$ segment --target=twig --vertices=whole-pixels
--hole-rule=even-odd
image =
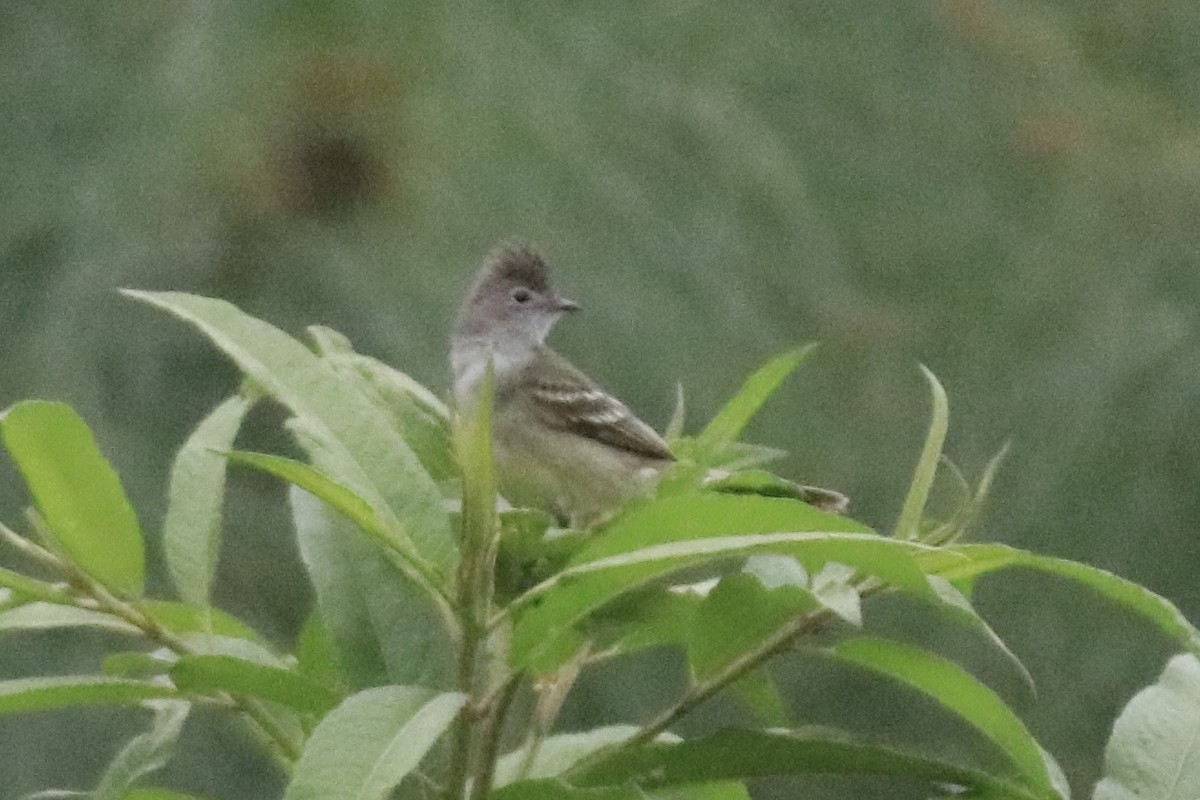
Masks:
[[[788,649],[798,637],[821,629],[834,615],[832,611],[824,610],[810,615],[798,617],[782,627],[756,648],[731,661],[720,671],[707,680],[698,683],[680,697],[678,701],[624,740],[608,747],[597,750],[575,763],[567,775],[579,775],[622,751],[634,748],[650,742],[666,731],[681,718],[776,655]]]
[[[522,673],[516,673],[502,686],[499,693],[491,707],[481,755],[480,771],[474,782],[471,793],[472,800],[484,800],[490,792],[494,782],[496,762],[498,758],[507,716],[521,683]]]
[[[0,536],[12,546],[31,558],[65,576],[96,602],[85,605],[110,614],[138,628],[150,639],[164,645],[179,655],[193,655],[198,652],[180,637],[165,628],[154,618],[110,592],[105,586],[77,566],[60,558],[46,549],[0,524]],[[286,760],[279,762],[286,770],[290,769],[290,764],[299,758],[301,747],[260,702],[252,698],[230,694],[229,699],[233,708],[246,716],[256,724],[274,750]],[[85,598],[79,598],[76,605],[84,605]]]

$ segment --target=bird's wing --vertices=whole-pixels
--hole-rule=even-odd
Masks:
[[[584,374],[560,356],[545,347],[542,358],[551,359],[553,368],[542,371],[542,377],[534,382],[531,388],[535,411],[543,422],[555,428],[567,431],[651,459],[675,460],[666,443],[656,431],[636,416],[621,402],[606,392]]]

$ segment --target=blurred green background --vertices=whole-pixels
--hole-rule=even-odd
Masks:
[[[171,453],[205,412],[236,386],[236,374],[197,334],[114,293],[121,285],[219,295],[291,332],[324,323],[439,391],[445,386],[445,330],[477,262],[498,239],[522,235],[544,248],[562,288],[587,309],[556,331],[555,344],[661,428],[670,414],[677,380],[686,387],[693,431],[761,360],[798,341],[821,341],[819,354],[760,417],[751,438],[791,450],[785,474],[847,491],[857,517],[885,529],[893,522],[926,426],[929,396],[915,365],[929,364],[952,396],[950,455],[972,476],[1007,439],[1013,441],[979,537],[1086,561],[1148,585],[1200,621],[1200,456],[1200,91],[1200,5],[1191,0],[864,0],[860,2],[453,3],[65,0],[0,3],[0,406],[33,396],[68,400],[87,418],[124,480],[152,539],[160,524]],[[1169,651],[1146,627],[1074,588],[1014,573],[981,584],[979,606],[1033,670],[1040,692],[1032,699],[986,657],[981,664],[1067,771],[1078,796],[1090,795],[1112,719],[1133,691],[1156,676]],[[286,647],[311,602],[276,484],[240,472],[234,479],[217,601]],[[86,788],[143,714],[102,709],[0,719],[0,799],[51,787]],[[910,746],[963,750],[961,733],[911,696],[797,655],[775,669],[802,720],[841,725]],[[171,786],[229,800],[274,796],[281,780],[232,725],[203,715],[188,725],[185,754],[163,774]],[[678,659],[662,653],[594,675],[563,721],[571,727],[640,717],[678,683]],[[75,632],[0,640],[0,677],[92,670],[109,639]],[[760,786],[761,796],[904,796],[877,782],[818,781]],[[926,636],[923,610],[882,602],[870,614]],[[0,474],[0,513],[17,523],[25,497],[6,462]],[[276,416],[261,412],[247,436],[259,446],[286,447]],[[738,718],[736,708],[716,703],[692,727]]]

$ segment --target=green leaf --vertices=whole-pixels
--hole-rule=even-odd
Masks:
[[[341,699],[340,695],[323,685],[292,670],[255,663],[224,655],[201,655],[197,656],[182,656],[170,670],[171,679],[180,689],[201,692],[222,691],[253,696],[278,703],[299,712],[322,714],[336,706]]]
[[[723,445],[734,442],[753,417],[787,377],[809,357],[815,348],[815,344],[808,344],[788,351],[773,358],[749,377],[739,390],[710,422],[696,440],[697,454],[713,453]],[[705,460],[701,454],[698,458],[703,464]]]
[[[537,779],[511,784],[488,795],[489,800],[646,800],[647,796],[639,787],[617,787],[579,788],[568,785],[554,779]]]
[[[876,638],[864,637],[842,641],[828,651],[838,658],[900,682],[923,693],[968,723],[996,745],[1016,768],[1025,784],[1041,797],[1058,797],[1040,747],[1024,725],[996,694],[953,663],[933,654],[908,645]]]
[[[862,627],[861,597],[858,590],[854,585],[855,571],[850,567],[835,562],[827,564],[811,579],[811,591],[820,603],[846,622],[856,627]]]
[[[467,697],[458,693],[436,694],[422,688],[392,686],[365,690],[345,700],[317,726],[297,763],[283,800],[382,800],[410,772],[415,768],[457,715]]]
[[[870,528],[848,517],[824,513],[805,503],[777,498],[699,493],[656,500],[632,507],[577,550],[569,564],[577,565],[656,544],[747,534],[817,531],[874,534]]]
[[[108,765],[90,796],[91,800],[122,800],[137,781],[164,766],[173,752],[175,743],[191,708],[191,704],[183,701],[154,701],[155,707],[154,720],[150,729],[130,740]]]
[[[290,657],[281,656],[265,645],[248,639],[215,635],[207,632],[199,633],[184,634],[179,637],[191,650],[193,654],[230,656],[239,659],[270,667],[287,668],[290,664]]]
[[[203,800],[199,796],[172,791],[156,787],[143,787],[130,790],[126,794],[122,796],[121,800]]]
[[[9,408],[0,419],[0,433],[61,553],[110,589],[129,596],[140,596],[144,582],[144,558],[142,532],[115,471],[104,458],[85,422],[67,404],[28,400]]]
[[[336,652],[332,638],[324,624],[320,612],[314,609],[307,617],[298,635],[295,651],[297,666],[300,673],[325,686],[342,688],[344,684],[344,678],[338,665]]]
[[[979,577],[999,570],[1023,567],[1068,579],[1097,592],[1133,613],[1142,616],[1183,647],[1200,656],[1200,633],[1170,601],[1140,585],[1109,572],[1074,561],[1040,555],[999,544],[975,545],[968,544],[923,551],[917,555],[917,561],[926,572],[946,578],[962,590],[969,589],[971,583]]]
[[[60,604],[71,604],[75,601],[73,596],[59,587],[24,575],[0,566],[0,587],[6,587],[11,590],[16,599],[42,600]]]
[[[373,383],[390,385],[388,391],[403,393],[424,412],[440,420],[448,437],[449,433],[449,410],[444,402],[434,393],[406,374],[374,358],[355,352],[349,339],[339,332],[324,326],[315,325],[306,328],[321,356],[332,362],[339,368],[348,367],[365,376]]]
[[[794,585],[768,589],[752,574],[738,574],[724,577],[697,608],[688,640],[687,654],[694,676],[699,680],[710,678],[747,651],[753,649],[791,620],[821,606],[809,591]],[[782,699],[765,671],[759,670],[739,680],[731,688],[757,715],[764,724],[779,726],[787,723],[787,712]]]
[[[142,631],[135,626],[110,614],[84,608],[41,602],[34,602],[0,612],[0,631],[37,630],[44,630],[67,627],[94,627],[130,635],[141,635]]]
[[[396,539],[395,531],[385,526],[368,503],[349,489],[337,483],[308,464],[283,457],[268,454],[240,451],[223,454],[231,462],[256,469],[279,478],[302,489],[321,500],[350,521],[363,532],[394,547],[404,547],[403,542]]]
[[[585,766],[574,779],[577,784],[591,786],[636,783],[653,788],[723,780],[737,780],[790,775],[875,775],[926,781],[931,787],[949,784],[997,797],[1038,800],[1041,796],[1022,786],[984,772],[851,739],[842,734],[823,730],[808,730],[792,732],[727,729],[708,736],[675,743],[659,742],[613,753],[594,766]]]
[[[14,679],[0,682],[0,714],[36,711],[75,706],[96,705],[136,705],[145,700],[177,697],[177,692],[172,688],[131,680],[89,675],[73,675]]]
[[[952,584],[940,576],[930,575],[928,578],[940,601],[937,605],[939,609],[983,635],[1013,669],[1031,695],[1036,693],[1035,683],[1031,674],[1024,664],[986,621],[982,618],[971,604],[968,598]]]
[[[618,654],[627,654],[649,648],[672,645],[685,646],[690,632],[695,614],[704,597],[697,593],[674,587],[651,587],[614,602],[598,613],[594,624],[589,632],[597,639],[597,649]]]
[[[461,522],[461,560],[457,581],[456,610],[464,620],[486,620],[493,604],[500,529],[497,517],[497,488],[491,437],[494,374],[493,365],[489,361],[481,390],[472,407],[459,409],[455,422],[454,439],[455,451],[462,477]],[[459,625],[465,632],[470,626],[466,621]]]
[[[255,401],[239,393],[223,401],[196,428],[177,453],[172,467],[168,495],[168,505],[163,524],[163,547],[166,564],[179,595],[184,601],[202,607],[207,605],[219,553],[226,470],[226,461],[218,453],[230,450],[244,418]]]
[[[751,796],[743,784],[735,782],[712,782],[714,783],[692,784],[661,788],[646,792],[646,797],[650,800],[751,800]]]
[[[553,735],[544,740],[525,776],[520,776],[519,771],[527,753],[523,747],[498,759],[495,772],[494,787],[499,788],[511,783],[519,778],[533,780],[561,775],[583,758],[598,750],[625,740],[637,732],[638,728],[629,724],[594,728],[586,732]]]
[[[1144,797],[1159,800],[1195,800],[1200,789],[1200,662],[1193,654],[1183,654],[1171,659],[1157,682],[1137,693],[1124,708],[1117,720],[1105,750],[1104,776],[1095,789],[1093,800],[1139,800]]]
[[[102,661],[101,672],[106,676],[143,680],[166,674],[176,659],[175,653],[162,648],[153,653],[121,651],[107,654]]]
[[[509,607],[521,611],[514,633],[511,656],[517,666],[554,667],[542,655],[563,652],[556,639],[570,633],[574,624],[609,601],[652,580],[689,566],[756,554],[771,553],[795,556],[815,573],[827,562],[842,562],[919,595],[933,592],[911,556],[924,546],[860,532],[867,529],[852,520],[821,512],[801,502],[749,496],[693,495],[662,499],[641,505],[619,518],[578,553],[569,567],[521,596]]]
[[[418,683],[438,687],[448,684],[452,664],[450,627],[430,596],[414,584],[375,543],[356,534],[346,519],[330,514],[326,506],[304,491],[294,487],[289,494],[301,557],[312,580],[321,617],[334,642],[341,670],[352,687]]]
[[[220,610],[209,607],[199,607],[175,601],[151,600],[142,600],[136,606],[164,628],[177,634],[203,633],[223,637],[249,640],[264,645],[266,641],[255,631],[240,620]]]
[[[762,469],[744,469],[705,482],[704,486],[707,490],[737,494],[750,494],[799,500],[808,503],[817,504],[826,499],[832,499],[837,493],[788,480]]]
[[[464,550],[470,549],[482,568],[488,568],[486,554],[496,546],[495,538],[498,531],[496,513],[496,483],[491,434],[494,372],[490,363],[478,398],[473,407],[461,409],[454,438],[455,451],[463,478],[462,505],[462,532]]]
[[[307,328],[320,355],[330,363],[343,378],[351,382],[364,394],[388,413],[396,431],[411,448],[426,470],[435,481],[445,481],[457,477],[457,466],[453,457],[448,411],[444,403],[424,387],[407,375],[376,359],[354,352],[348,339],[336,331],[320,326]]]
[[[671,443],[680,438],[683,434],[686,416],[686,403],[684,387],[682,383],[676,383],[676,402],[672,414],[664,431],[663,436],[665,440]]]
[[[898,539],[917,540],[928,496],[935,477],[948,427],[948,400],[944,389],[932,372],[923,365],[919,367],[930,385],[933,403],[933,409],[929,430],[896,526],[895,534]]]
[[[128,292],[124,294],[167,310],[200,329],[267,393],[292,411],[295,418],[292,428],[320,471],[365,500],[385,523],[408,541],[404,554],[415,564],[427,565],[445,575],[456,560],[456,546],[437,486],[392,424],[386,413],[348,382],[330,364],[287,334],[223,301],[179,293]]]

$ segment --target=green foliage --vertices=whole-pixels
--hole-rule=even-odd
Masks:
[[[392,686],[365,690],[349,697],[325,717],[315,730],[298,762],[284,799],[289,800],[383,800],[420,761],[451,723],[467,698],[455,693],[438,694],[414,687]]]
[[[163,524],[163,544],[167,566],[182,600],[206,608],[218,558],[227,460],[221,453],[232,448],[234,439],[252,403],[243,393],[226,399],[201,422],[176,454],[170,480],[168,512]]]
[[[241,721],[288,777],[285,798],[588,798],[743,800],[748,780],[770,776],[867,775],[975,797],[1062,800],[1071,795],[1056,762],[1001,696],[953,658],[864,625],[863,604],[880,594],[903,595],[933,623],[966,626],[987,651],[1032,685],[1033,677],[969,601],[978,578],[1017,566],[1045,571],[1101,595],[1154,625],[1174,647],[1200,653],[1200,634],[1168,600],[1095,567],[997,545],[958,543],[980,512],[997,460],[974,490],[954,471],[961,497],[943,519],[927,511],[949,421],[945,392],[927,369],[935,412],[893,535],[882,535],[850,517],[820,511],[759,465],[767,451],[738,441],[747,423],[812,349],[800,348],[768,361],[696,438],[675,431],[681,458],[655,495],[635,502],[598,531],[555,531],[546,515],[498,503],[491,450],[489,390],[477,407],[451,412],[411,378],[354,352],[335,332],[314,328],[315,351],[225,303],[188,295],[131,293],[196,325],[244,371],[247,389],[218,406],[183,444],[172,472],[164,536],[167,565],[184,602],[143,598],[141,534],[118,482],[81,419],[60,403],[22,402],[6,413],[0,427],[39,510],[30,517],[32,538],[0,526],[0,536],[36,569],[1,571],[0,636],[79,627],[121,637],[100,675],[36,676],[0,681],[0,715],[83,705],[119,704],[154,709],[152,724],[119,752],[93,792],[104,799],[178,797],[145,783],[170,757],[192,706],[222,709]],[[281,653],[246,624],[210,604],[229,462],[290,483],[291,520],[317,602],[291,652]],[[908,691],[974,733],[965,758],[946,759],[874,734],[800,726],[772,668],[777,655],[796,649]],[[1134,699],[1116,725],[1098,798],[1132,796],[1174,774],[1193,782],[1195,728],[1170,719],[1195,720],[1194,656],[1173,659],[1159,684]],[[676,648],[688,663],[680,694],[639,721],[564,734],[556,723],[582,673],[650,648]],[[245,414],[260,395],[282,406],[306,461],[233,449]],[[696,708],[723,692],[745,705],[756,722],[681,739],[675,730]],[[725,470],[718,484],[703,477],[716,467]],[[1151,729],[1154,757],[1144,756]]]
[[[48,548],[77,563],[83,570],[108,587],[130,595],[141,594],[145,574],[142,535],[138,521],[114,470],[103,458],[88,427],[74,411],[60,403],[31,401],[20,403],[5,412],[0,422],[4,445],[19,468],[45,524],[37,527]]]
[[[973,479],[1002,438],[1015,443],[979,537],[1102,566],[1153,587],[1199,619],[1200,466],[1186,433],[1200,426],[1200,283],[1193,278],[1200,245],[1200,142],[1195,86],[1200,85],[1200,3],[1041,0],[755,4],[732,12],[728,3],[459,3],[319,0],[270,4],[101,3],[6,3],[0,30],[0,149],[6,169],[0,253],[2,407],[28,396],[65,399],[85,418],[119,473],[146,532],[150,593],[164,597],[158,535],[171,454],[236,381],[194,337],[111,296],[113,287],[177,288],[225,298],[295,334],[316,319],[350,333],[360,351],[388,359],[439,392],[445,384],[445,323],[474,263],[496,239],[518,233],[542,244],[586,316],[555,333],[561,346],[654,423],[668,417],[673,382],[687,381],[691,434],[698,432],[759,357],[814,338],[821,354],[747,432],[790,453],[784,475],[851,490],[856,517],[890,534],[919,448],[929,395],[910,365],[926,362],[952,391],[956,416],[947,446]],[[1111,704],[1076,701],[1144,683],[1162,664],[1146,629],[1129,648],[1111,646],[1126,620],[1110,602],[1079,602],[1071,584],[1015,570],[983,586],[979,607],[1041,676],[1042,699],[1022,714],[1082,787],[1096,781]],[[282,646],[304,617],[308,595],[269,480],[240,475],[229,493],[215,603],[245,616]],[[0,725],[0,760],[20,792],[43,784],[50,769],[77,782],[96,768],[87,758],[54,765],[41,754],[106,735],[105,715],[65,715]],[[4,675],[90,669],[92,634],[3,650]],[[581,691],[571,724],[590,725],[627,678],[625,667],[601,673]],[[5,469],[0,519],[19,522],[20,477]],[[246,446],[293,455],[260,438],[271,411],[250,418]],[[212,776],[213,794],[232,798],[244,790],[234,770]],[[674,681],[661,671],[641,687],[663,703]],[[199,724],[197,735],[215,759],[230,741]],[[848,697],[847,714],[871,708],[868,697]]]
[[[1161,798],[1165,800],[1184,800],[1194,796],[1200,784],[1200,661],[1192,653],[1173,657],[1156,683],[1143,689],[1129,702],[1116,721],[1105,754],[1105,775],[1095,789],[1093,800],[1132,800],[1136,798]]]

